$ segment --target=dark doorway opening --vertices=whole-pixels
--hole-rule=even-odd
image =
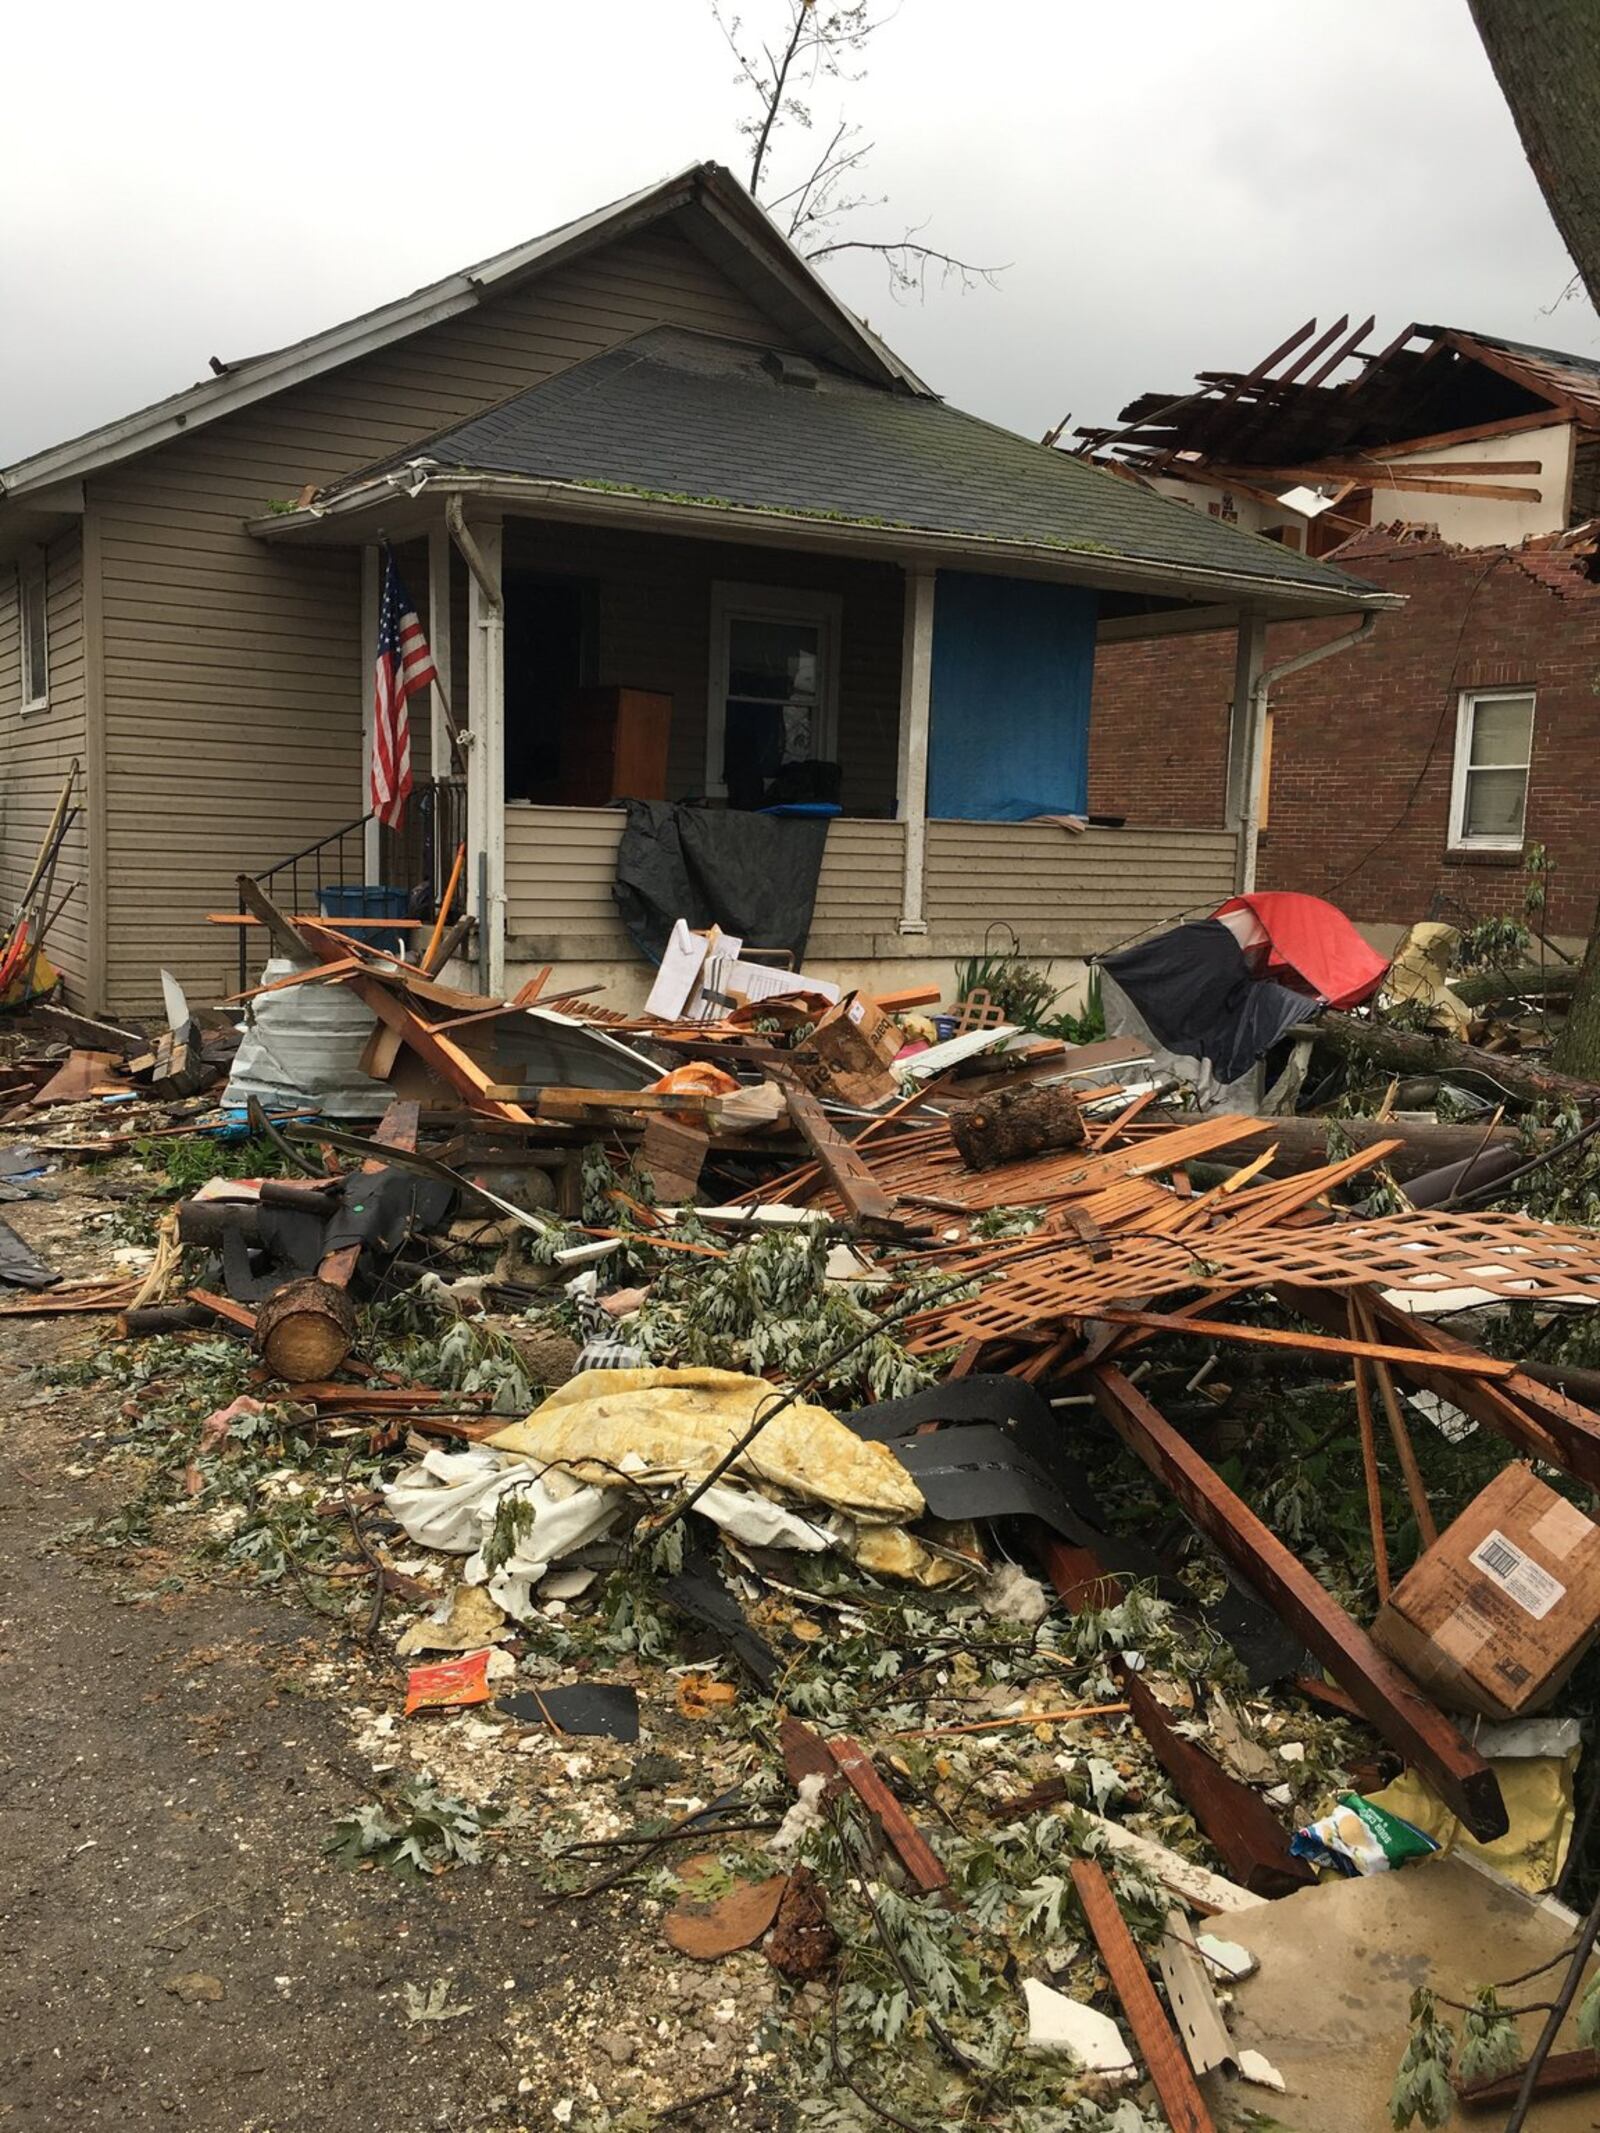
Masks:
[[[504,578],[505,630],[505,797],[554,804],[562,803],[574,736],[572,724],[578,691],[593,681],[594,635],[594,587],[584,581],[511,571]]]

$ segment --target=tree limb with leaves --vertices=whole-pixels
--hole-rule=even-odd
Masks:
[[[1003,267],[972,262],[922,241],[926,224],[907,225],[899,237],[856,235],[849,218],[886,207],[886,198],[859,190],[873,145],[860,126],[840,115],[828,126],[824,145],[815,107],[816,94],[857,83],[865,76],[867,47],[889,18],[872,14],[869,0],[778,0],[775,29],[771,35],[717,0],[710,0],[711,12],[739,66],[735,79],[751,106],[738,126],[751,154],[745,184],[810,264],[851,252],[874,254],[884,262],[895,295],[923,294],[930,272],[967,290],[983,282],[993,286]]]

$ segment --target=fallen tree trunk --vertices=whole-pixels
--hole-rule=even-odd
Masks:
[[[1539,969],[1535,966],[1522,966],[1509,970],[1485,970],[1452,975],[1448,981],[1451,991],[1468,1006],[1487,1006],[1504,1000],[1520,998],[1564,1000],[1570,998],[1576,987],[1579,966],[1570,964]]]
[[[1400,1029],[1394,1025],[1329,1011],[1312,1023],[1299,1026],[1294,1034],[1310,1037],[1354,1067],[1366,1067],[1393,1074],[1436,1074],[1480,1088],[1487,1095],[1506,1098],[1523,1105],[1568,1101],[1590,1107],[1600,1104],[1600,1084],[1553,1071],[1548,1065],[1521,1056],[1492,1053],[1433,1034]]]
[[[1391,1119],[1380,1122],[1369,1119],[1286,1115],[1270,1120],[1271,1138],[1277,1151],[1266,1174],[1277,1177],[1318,1169],[1347,1151],[1361,1151],[1379,1142],[1399,1141],[1403,1144],[1384,1165],[1400,1181],[1471,1159],[1490,1148],[1522,1149],[1522,1142],[1514,1128],[1501,1124],[1486,1134],[1486,1124],[1442,1124]],[[1192,1122],[1191,1113],[1147,1110],[1144,1121],[1165,1118],[1175,1127]]]

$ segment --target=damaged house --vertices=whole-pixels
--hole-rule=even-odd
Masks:
[[[1202,372],[1189,393],[1146,392],[1126,407],[1116,428],[1080,431],[1081,453],[1215,521],[1251,530],[1295,553],[1330,558],[1402,599],[1347,655],[1274,680],[1261,775],[1257,885],[1313,893],[1336,902],[1386,946],[1412,921],[1433,917],[1461,927],[1488,916],[1523,917],[1534,859],[1544,929],[1571,948],[1586,938],[1600,891],[1600,858],[1592,833],[1592,778],[1600,724],[1600,587],[1594,580],[1600,509],[1600,362],[1442,326],[1412,325],[1376,354],[1361,347],[1374,322],[1310,322],[1249,372]],[[1171,829],[1210,821],[1223,798],[1215,767],[1240,685],[1234,638],[1219,631],[1175,646],[1150,642],[1107,649],[1096,667],[1089,804],[1115,812],[1138,800],[1143,820]],[[1268,670],[1334,634],[1321,624],[1261,631]]]
[[[162,964],[202,999],[238,982],[237,875],[257,876],[283,907],[314,913],[330,891],[386,884],[425,912],[443,896],[464,843],[453,899],[480,988],[498,995],[546,963],[564,984],[647,981],[613,897],[625,817],[614,800],[822,810],[827,822],[806,951],[810,967],[879,985],[945,973],[1003,920],[1036,957],[1078,957],[1249,884],[1249,726],[1266,712],[1257,690],[1237,731],[1183,713],[1190,803],[1175,809],[1130,740],[1097,749],[1100,765],[1128,749],[1114,794],[1091,791],[1090,700],[1097,660],[1173,656],[1172,631],[1335,625],[1395,603],[1324,560],[950,408],[828,291],[726,171],[707,163],[307,340],[214,370],[190,390],[0,470],[0,892],[18,898],[69,764],[80,768],[49,950],[79,1005],[132,1013],[152,1005]],[[398,832],[364,812],[381,556],[391,546],[440,668],[430,707],[413,706],[414,797]]]

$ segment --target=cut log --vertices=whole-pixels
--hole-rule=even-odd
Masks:
[[[228,1200],[213,1199],[184,1201],[177,1209],[177,1233],[180,1244],[220,1250],[227,1234],[236,1230],[250,1246],[261,1245],[260,1206],[256,1200]]]
[[[273,1374],[289,1383],[327,1379],[342,1365],[354,1341],[356,1325],[355,1307],[343,1289],[313,1276],[290,1283],[264,1300],[256,1312],[255,1335],[257,1348]]]
[[[1310,1037],[1351,1064],[1393,1074],[1437,1074],[1527,1106],[1569,1100],[1589,1108],[1600,1103],[1600,1084],[1561,1073],[1522,1056],[1493,1053],[1429,1033],[1415,1032],[1337,1012],[1327,1012],[1314,1022],[1298,1026],[1293,1034]]]
[[[1018,1087],[1004,1087],[951,1117],[951,1136],[966,1165],[973,1170],[986,1170],[1007,1162],[1031,1158],[1046,1152],[1083,1146],[1087,1138],[1084,1122],[1076,1097],[1064,1087],[1031,1084]]]

